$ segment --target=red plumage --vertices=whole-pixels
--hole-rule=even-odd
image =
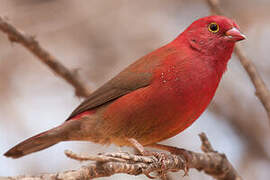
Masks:
[[[67,121],[60,126],[22,142],[7,152],[5,155],[11,157],[16,158],[48,147],[61,141],[74,140],[85,140],[97,143],[104,144],[130,145],[126,138],[134,138],[143,145],[150,145],[171,137],[179,133],[191,125],[201,114],[206,108],[212,99],[232,53],[235,42],[245,38],[240,32],[238,26],[231,20],[225,17],[219,16],[209,16],[198,20],[194,22],[172,42],[158,49],[136,61],[94,92],[71,114]]]

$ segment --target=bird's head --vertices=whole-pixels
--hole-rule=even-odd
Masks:
[[[232,52],[235,42],[243,40],[247,37],[240,32],[239,26],[232,20],[226,17],[222,16],[209,16],[196,20],[180,35],[185,38],[192,48],[205,54],[211,55],[216,54],[222,54],[227,51]]]

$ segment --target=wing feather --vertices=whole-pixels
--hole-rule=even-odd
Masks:
[[[106,83],[95,91],[84,101],[73,111],[67,120],[68,120],[81,113],[85,111],[93,109],[104,104],[108,102],[116,99],[137,89],[148,86],[150,84],[155,67],[159,65],[159,60],[158,56],[155,56],[150,54],[145,56],[129,66],[125,70],[121,72],[115,77]]]

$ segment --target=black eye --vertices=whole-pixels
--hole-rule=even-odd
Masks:
[[[218,24],[214,23],[210,23],[212,24],[209,24],[208,29],[209,31],[215,33],[219,31],[219,27]]]

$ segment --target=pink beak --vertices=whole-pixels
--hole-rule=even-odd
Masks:
[[[233,27],[233,28],[229,30],[225,33],[228,38],[234,41],[240,41],[246,39],[246,36],[240,32],[237,28]]]

